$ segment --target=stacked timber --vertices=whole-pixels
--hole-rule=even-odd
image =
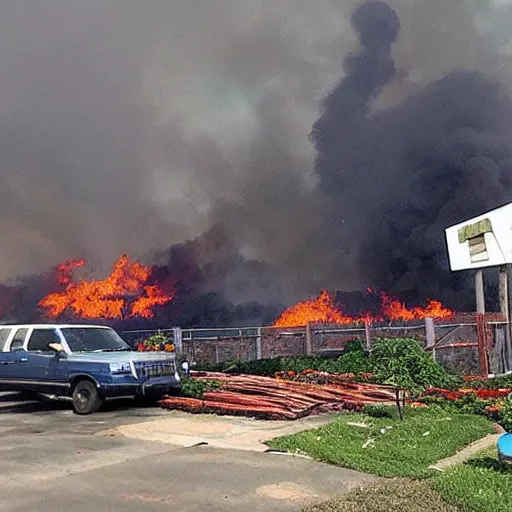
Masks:
[[[192,376],[196,379],[214,380],[220,382],[221,386],[219,390],[205,392],[202,398],[168,397],[161,401],[162,407],[196,413],[209,413],[244,416],[275,420],[293,420],[313,414],[345,410],[361,410],[364,405],[379,403],[394,403],[394,390],[388,386],[367,383],[349,382],[339,382],[321,385],[290,381],[267,377],[247,375],[233,375],[209,372],[197,372]]]

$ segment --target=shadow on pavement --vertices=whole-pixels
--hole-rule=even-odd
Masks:
[[[68,410],[72,410],[72,405],[69,401],[55,400],[36,394],[10,393],[0,394],[0,413],[31,413],[57,411]],[[124,399],[120,400],[113,400],[105,402],[96,415],[106,412],[121,412],[137,410],[142,410],[160,408],[154,403],[134,400],[132,399]]]

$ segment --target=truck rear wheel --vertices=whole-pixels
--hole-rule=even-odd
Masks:
[[[101,406],[103,402],[94,383],[88,380],[80,380],[75,386],[73,391],[72,400],[74,411],[76,414],[85,415],[97,412]]]

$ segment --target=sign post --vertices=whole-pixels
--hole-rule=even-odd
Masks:
[[[483,269],[478,269],[475,273],[475,289],[476,305],[476,309],[477,313],[485,314],[485,299],[484,294],[483,273]]]

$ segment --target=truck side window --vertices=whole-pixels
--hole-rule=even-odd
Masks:
[[[7,340],[10,334],[12,329],[10,328],[0,328],[0,352],[4,350],[4,347]]]
[[[53,352],[47,347],[51,343],[61,343],[58,335],[54,329],[34,329],[29,339],[27,347],[27,351],[32,352]]]
[[[14,336],[10,346],[10,350],[11,352],[17,349],[23,348],[23,344],[25,339],[28,332],[28,328],[19,328]]]

